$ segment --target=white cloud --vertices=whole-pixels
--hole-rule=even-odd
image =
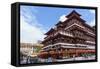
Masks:
[[[90,26],[94,26],[95,24],[95,19],[94,17],[93,20],[91,20],[89,24]],[[90,10],[88,11],[94,15],[95,18],[95,16],[95,10]]]
[[[92,13],[95,14],[95,10],[88,10]]]
[[[30,12],[30,8],[29,10],[24,10],[24,13],[22,9],[21,14],[21,25],[20,23],[21,27],[21,28],[20,32],[21,30],[20,34],[21,38],[20,36],[21,40],[21,42],[28,43],[35,43],[39,40],[43,40],[44,36],[45,38],[44,32],[45,34],[45,29],[43,28],[41,24],[40,25],[36,19],[35,15],[31,13],[33,13],[34,12]]]
[[[95,24],[95,19],[93,19],[90,23],[89,22],[90,26],[94,26]]]
[[[68,17],[64,17],[67,15],[64,15],[60,16],[60,17],[59,21],[63,22],[68,19],[66,18]]]

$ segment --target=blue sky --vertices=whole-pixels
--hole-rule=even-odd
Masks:
[[[20,21],[21,25],[21,42],[35,43],[39,40],[43,40],[44,36],[45,37],[44,33],[46,32],[56,24],[57,24],[57,23],[62,15],[68,15],[72,10],[76,10],[78,13],[82,15],[81,18],[83,18],[86,22],[88,24],[92,26],[95,25],[95,11],[90,9],[82,9],[68,8],[64,8],[50,7],[46,7],[30,6],[24,6],[24,5],[19,8],[21,8],[20,11],[21,21],[20,19],[21,23]]]

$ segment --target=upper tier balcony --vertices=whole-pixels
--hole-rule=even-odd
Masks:
[[[47,39],[54,37],[59,34],[71,37],[73,37],[73,34],[70,32],[62,31],[58,31],[56,32],[51,34],[44,38]]]

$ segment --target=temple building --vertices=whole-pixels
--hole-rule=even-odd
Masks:
[[[88,55],[95,55],[95,37],[96,37],[95,33],[95,29],[87,24],[86,21],[81,18],[81,15],[74,10],[70,13],[71,14],[66,15],[64,19],[59,21],[55,26],[55,27],[50,29],[49,31],[44,34],[47,35],[44,39],[44,41],[42,43],[44,46],[41,51],[39,56],[42,58],[46,58],[51,57],[58,59],[56,58],[65,58],[78,57]]]

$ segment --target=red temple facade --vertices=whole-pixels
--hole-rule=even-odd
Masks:
[[[86,21],[81,18],[81,15],[74,10],[71,13],[66,16],[65,15],[66,20],[62,22],[63,21],[60,21],[56,24],[54,28],[52,28],[46,33],[44,34],[47,35],[44,39],[45,40],[41,43],[45,45],[44,46],[41,51],[39,55],[39,57],[44,58],[52,57],[57,59],[58,58],[64,58],[77,57],[90,54],[94,54],[95,56],[95,35],[96,37],[95,33],[95,29],[87,24]]]

